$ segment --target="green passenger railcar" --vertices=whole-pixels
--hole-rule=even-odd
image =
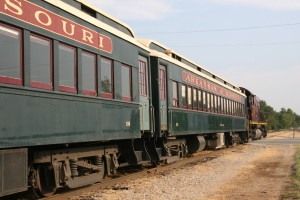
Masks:
[[[141,139],[141,107],[139,95],[139,60],[149,61],[149,50],[135,40],[132,30],[126,25],[83,1],[71,0],[58,1],[48,0],[1,0],[0,5],[0,116],[0,153],[1,181],[0,196],[27,190],[29,182],[28,177],[33,180],[30,186],[43,196],[53,194],[58,187],[67,186],[71,188],[93,183],[102,179],[104,172],[104,161],[109,174],[120,164],[114,161],[118,159],[121,146],[120,141],[127,143],[134,139]],[[151,132],[150,127],[143,123],[144,128]],[[150,119],[146,112],[142,112],[145,118]],[[47,177],[41,177],[44,172],[48,173]],[[84,175],[83,171],[88,171],[90,175]],[[125,162],[129,162],[125,155]]]

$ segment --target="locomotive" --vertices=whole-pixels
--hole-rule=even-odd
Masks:
[[[119,167],[149,163],[156,165],[162,162],[171,163],[190,153],[198,152],[206,148],[219,148],[225,145],[229,146],[266,136],[265,124],[256,116],[259,111],[257,98],[246,89],[240,88],[172,50],[152,40],[137,39],[130,27],[82,0],[1,0],[0,5],[0,127],[0,184],[0,197],[32,189],[39,196],[51,196],[60,188],[76,188],[101,181],[105,175],[112,175]]]

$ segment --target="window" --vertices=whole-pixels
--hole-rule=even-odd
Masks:
[[[207,105],[206,92],[204,91],[202,92],[203,102],[203,110],[206,110],[207,109]]]
[[[132,101],[132,91],[131,74],[131,66],[121,65],[121,74],[122,90],[121,95],[122,93],[122,100],[128,101]]]
[[[172,85],[173,89],[173,107],[178,107],[178,83],[174,81],[173,82],[173,87]]]
[[[230,101],[231,100],[227,99],[227,114],[230,115],[231,113],[230,105]]]
[[[51,90],[53,89],[52,82],[52,41],[48,39],[38,36],[34,35],[30,35],[30,68],[31,86],[33,87]]]
[[[94,96],[98,95],[97,94],[96,89],[96,55],[86,52],[82,52],[82,86],[83,94]]]
[[[224,98],[224,114],[227,114],[227,100],[228,99]]]
[[[224,98],[222,97],[220,97],[220,112],[223,113],[224,113]]]
[[[210,94],[211,96],[211,111],[214,112],[215,112],[215,103],[214,102],[215,98],[213,97],[216,97],[212,94]]]
[[[202,91],[200,90],[198,90],[198,104],[199,110],[202,110],[203,109],[202,98]]]
[[[144,96],[146,97],[148,96],[147,85],[147,66],[146,62],[145,62],[141,60],[139,60],[139,92],[140,96]]]
[[[81,4],[81,11],[82,11],[91,16],[95,18],[96,18],[96,11],[92,9],[87,6],[86,6],[83,4]]]
[[[192,109],[192,87],[188,86],[187,96],[188,102],[188,109]]]
[[[107,98],[113,98],[113,64],[112,60],[107,59],[105,58],[101,58],[101,70],[100,74],[101,74],[100,78],[101,92],[101,96]]]
[[[16,85],[23,85],[22,74],[22,34],[21,30],[4,25],[0,24],[0,42],[1,46],[0,51],[0,82],[3,83],[11,84]]]
[[[236,102],[233,102],[233,115],[236,115]]]
[[[193,107],[196,111],[198,108],[198,102],[197,97],[198,99],[197,90],[196,88],[193,88]]]
[[[246,105],[242,104],[242,116],[245,117],[245,106]]]
[[[63,91],[73,93],[77,93],[76,82],[77,82],[76,75],[76,49],[73,47],[63,44],[59,44],[59,87],[60,91]]]
[[[221,113],[221,97],[219,96],[217,96],[217,102],[218,108],[218,112]]]
[[[217,100],[218,98],[215,94],[214,96],[214,111],[217,112],[218,112],[218,103]]]
[[[166,74],[164,69],[160,69],[159,77],[160,83],[160,99],[164,101],[166,100]]]
[[[207,110],[210,111],[211,109],[211,104],[210,97],[211,97],[209,92],[208,94],[207,92]]]
[[[186,96],[187,92],[187,86],[186,85],[182,85],[182,104],[183,108],[187,108],[187,94]]]

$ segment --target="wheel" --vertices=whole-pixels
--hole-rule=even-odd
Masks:
[[[43,164],[39,164],[34,168],[32,178],[32,186],[36,195],[40,196],[41,197],[48,197],[52,195],[56,192],[57,188],[56,186],[55,179],[54,169],[51,163],[44,163]]]

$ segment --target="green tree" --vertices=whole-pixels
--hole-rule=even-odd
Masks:
[[[282,107],[280,112],[276,112],[273,107],[269,106],[266,102],[262,100],[260,103],[261,109],[261,114],[264,118],[267,123],[268,123],[267,128],[271,130],[285,129],[289,129],[292,127],[300,127],[300,116],[295,113],[292,109],[288,108],[288,109],[283,108]]]
[[[262,118],[263,119],[268,123],[267,128],[273,130],[278,130],[280,127],[278,117],[278,115],[275,110],[264,101],[260,101],[261,112]]]

